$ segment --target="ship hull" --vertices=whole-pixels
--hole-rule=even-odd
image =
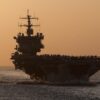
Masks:
[[[100,69],[99,58],[83,57],[84,58],[65,56],[47,56],[43,55],[39,56],[26,56],[26,57],[21,55],[15,58],[13,56],[12,60],[13,58],[15,62],[14,62],[16,69],[20,69],[24,71],[26,74],[30,75],[30,78],[34,80],[36,80],[43,83],[43,82],[53,84],[85,84],[89,83],[89,81],[90,77]]]

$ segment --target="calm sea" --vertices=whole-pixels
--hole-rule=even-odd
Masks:
[[[39,85],[22,85],[10,84],[4,85],[6,84],[0,84],[0,100],[100,100],[100,84],[96,85],[98,86],[92,87],[82,87],[78,86],[72,87],[64,86],[66,87],[60,86],[55,86]],[[26,80],[30,80],[28,75],[27,75],[23,72],[19,70],[16,70],[12,67],[0,67],[0,80],[1,82],[4,81],[16,82]],[[96,74],[91,77],[91,81],[96,81],[100,82],[100,72],[97,72]]]
[[[25,80],[29,80],[29,76],[22,71],[20,70],[15,70],[14,67],[0,67],[0,81],[18,81]]]

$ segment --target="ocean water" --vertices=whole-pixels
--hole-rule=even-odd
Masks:
[[[0,68],[0,100],[100,100],[100,84],[96,84],[98,85],[96,86],[90,86],[92,87],[84,86],[85,87],[79,86],[59,86],[37,85],[30,85],[26,84],[28,85],[22,84],[14,84],[14,82],[17,82],[25,80],[29,81],[30,80],[28,75],[27,75],[23,72],[19,70],[14,70],[14,68],[7,68],[3,67],[5,68]],[[100,72],[97,72],[96,74],[91,77],[91,81],[97,82],[99,83],[100,81]],[[2,83],[2,81],[6,81],[9,83]]]
[[[1,67],[0,70],[0,81],[10,81],[8,82],[13,81],[25,80],[29,79],[29,76],[24,73],[24,72],[20,70],[16,70],[12,67],[10,67],[6,68],[8,67],[4,68],[6,67]]]

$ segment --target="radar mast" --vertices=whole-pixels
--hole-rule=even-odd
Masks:
[[[29,15],[29,10],[27,10],[27,16],[25,17],[19,18],[22,19],[26,19],[27,20],[27,24],[20,25],[20,27],[27,27],[27,35],[29,36],[33,35],[34,31],[32,28],[33,27],[37,27],[41,25],[34,25],[31,23],[31,19],[38,20],[38,17],[31,17],[30,13]]]

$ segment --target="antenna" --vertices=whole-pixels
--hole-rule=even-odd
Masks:
[[[27,9],[27,15],[29,15],[29,9]]]
[[[38,20],[38,17],[31,17],[31,15],[29,15],[29,8],[27,11],[27,17],[23,17],[19,19],[26,19],[28,24],[19,25],[22,27],[27,27],[27,35],[29,36],[33,34],[33,30],[32,27],[37,27],[41,25],[34,25],[31,23],[31,19]]]

